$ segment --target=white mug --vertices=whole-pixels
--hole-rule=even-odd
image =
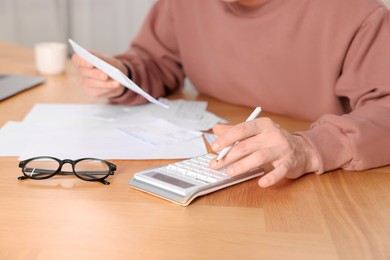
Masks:
[[[67,46],[65,43],[55,42],[43,42],[35,45],[35,59],[36,67],[39,73],[46,75],[54,75],[62,73],[66,69],[67,53]]]

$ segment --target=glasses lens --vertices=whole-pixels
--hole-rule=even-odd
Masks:
[[[81,179],[88,180],[95,180],[104,178],[109,175],[110,170],[108,165],[106,162],[96,159],[86,159],[78,162],[77,163],[74,168],[75,172]]]
[[[43,179],[48,178],[55,174],[59,167],[59,162],[53,159],[44,157],[44,158],[35,159],[30,161],[24,166],[23,171],[29,178],[36,179]]]

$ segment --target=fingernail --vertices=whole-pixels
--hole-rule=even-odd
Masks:
[[[210,168],[215,168],[216,164],[216,161],[215,160],[211,160],[210,163]]]
[[[213,145],[212,143],[212,148],[214,151],[218,151],[220,147],[218,144],[214,143]]]

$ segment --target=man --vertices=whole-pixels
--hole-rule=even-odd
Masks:
[[[259,185],[266,188],[284,178],[296,178],[308,172],[322,173],[334,169],[361,170],[390,164],[390,53],[388,49],[390,41],[390,21],[389,10],[377,0],[293,0],[193,0],[189,1],[171,0],[160,0],[155,4],[136,38],[127,52],[113,58],[98,54],[102,58],[128,75],[142,88],[156,98],[170,93],[182,87],[184,76],[189,77],[199,92],[236,104],[254,107],[261,106],[266,111],[314,121],[310,130],[290,134],[268,118],[261,118],[233,126],[216,125],[213,130],[219,136],[213,145],[215,152],[240,141],[222,160],[209,163],[212,168],[219,168],[230,163],[226,173],[236,175],[268,162],[272,163],[274,169],[259,180]],[[126,89],[74,54],[73,61],[78,67],[82,84],[88,94],[109,98],[113,104],[137,104],[146,102],[142,97]]]

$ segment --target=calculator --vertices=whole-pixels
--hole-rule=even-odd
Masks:
[[[129,184],[134,188],[139,190],[170,201],[183,206],[189,205],[191,201],[197,197],[216,191],[241,182],[251,179],[264,174],[263,168],[256,168],[242,174],[230,177],[225,173],[226,167],[218,170],[214,170],[209,167],[209,162],[217,156],[214,154],[206,154],[200,156],[159,167],[146,170],[134,174],[133,178],[129,179]]]

